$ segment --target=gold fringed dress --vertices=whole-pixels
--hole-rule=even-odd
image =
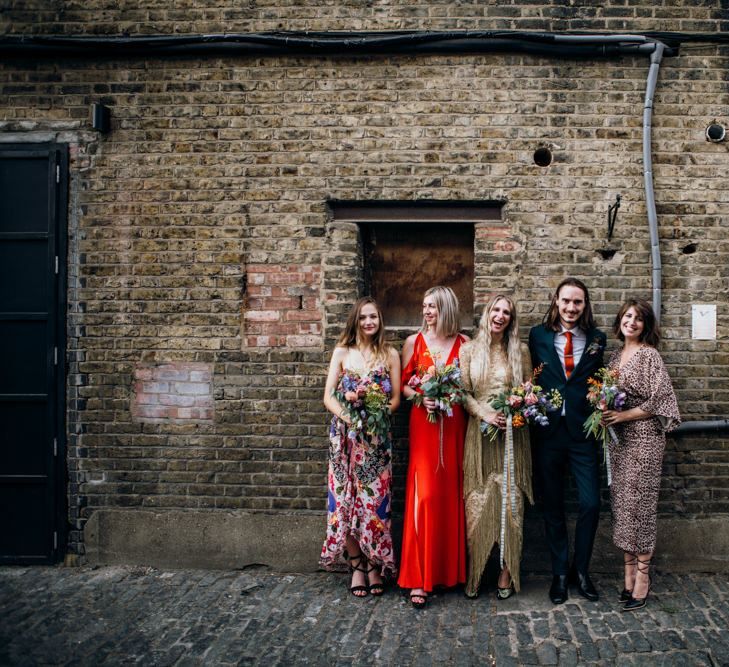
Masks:
[[[501,523],[501,506],[505,444],[503,431],[493,442],[480,431],[481,421],[494,416],[496,412],[490,405],[490,398],[507,388],[507,356],[500,344],[492,344],[490,352],[476,339],[461,349],[462,382],[468,394],[465,407],[469,415],[464,453],[464,490],[467,542],[467,573],[466,594],[475,597],[492,548],[500,541]],[[532,485],[532,464],[528,428],[513,429],[516,513],[511,512],[510,502],[507,506],[504,546],[504,561],[509,570],[516,591],[520,591],[520,565],[523,537],[524,496],[533,504]],[[532,373],[531,360],[527,345],[521,344],[523,376],[519,381],[529,379]],[[490,353],[487,375],[485,356]],[[512,490],[509,484],[507,496]]]

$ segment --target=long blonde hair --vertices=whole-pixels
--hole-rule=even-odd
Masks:
[[[482,356],[482,378],[489,373],[489,354],[492,340],[489,317],[491,310],[500,299],[506,301],[511,311],[511,319],[503,335],[501,346],[507,357],[507,383],[510,388],[523,380],[523,369],[517,310],[515,302],[508,296],[501,294],[496,294],[488,303],[484,309],[480,320],[479,327],[474,343],[485,348],[485,352]]]
[[[438,318],[436,328],[436,335],[446,338],[449,338],[459,333],[460,327],[459,302],[457,296],[450,287],[436,286],[427,290],[424,295],[424,299],[429,296],[432,296],[438,310]],[[421,332],[426,332],[428,328],[424,317],[421,328]]]

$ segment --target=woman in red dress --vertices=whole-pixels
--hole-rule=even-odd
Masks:
[[[437,409],[434,399],[424,398],[422,406],[413,406],[410,416],[409,433],[409,462],[406,486],[406,502],[399,586],[410,590],[410,600],[415,608],[425,607],[429,593],[437,586],[453,587],[466,581],[465,524],[463,493],[463,453],[467,419],[461,405],[454,405],[452,417],[441,413],[435,423],[428,421],[428,413]],[[413,375],[422,376],[431,365],[451,364],[458,359],[460,347],[469,338],[459,333],[459,307],[457,298],[452,290],[446,287],[434,287],[426,291],[423,302],[423,322],[420,332],[407,338],[402,351],[403,366],[402,387],[408,399],[417,391],[407,384]]]

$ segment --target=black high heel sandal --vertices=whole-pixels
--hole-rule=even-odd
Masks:
[[[422,609],[426,607],[428,599],[427,593],[421,593],[413,594],[411,590],[410,597],[410,601],[412,605],[415,609]]]
[[[631,599],[632,595],[632,590],[625,588],[621,591],[619,597],[619,601],[622,605],[626,603]],[[625,566],[631,566],[637,564],[637,555],[631,554],[633,557],[627,561],[623,561]]]
[[[631,592],[629,600],[624,605],[622,611],[633,611],[645,607],[647,602],[652,585],[651,566],[652,558],[644,561],[637,557],[637,569],[639,574],[648,574],[649,582],[645,597],[641,598],[634,598]]]
[[[366,578],[368,570],[366,566],[367,560],[361,551],[357,556],[347,556],[349,564],[350,573],[354,574],[355,571],[364,573]],[[369,592],[369,587],[366,585],[350,585],[349,589],[352,595],[357,598],[365,598]]]
[[[369,583],[369,577],[370,573],[378,569],[376,565],[368,561],[367,560],[368,565],[367,569],[367,573],[368,581],[369,585],[368,590],[370,594],[376,597],[382,596],[385,591],[385,586],[384,581],[377,583]]]

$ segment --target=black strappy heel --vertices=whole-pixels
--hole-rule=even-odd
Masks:
[[[370,573],[377,570],[377,566],[368,560],[368,566],[366,570],[367,574],[369,587],[368,588],[369,593],[375,597],[378,597],[383,595],[385,591],[385,586],[384,581],[377,583],[369,583],[369,577]]]
[[[619,596],[619,601],[622,605],[626,603],[631,599],[632,595],[632,591],[624,587]],[[632,558],[624,562],[624,566],[631,566],[637,564],[637,557],[635,554],[631,554]]]
[[[415,609],[422,609],[426,607],[428,601],[428,597],[427,593],[420,593],[414,594],[411,592],[409,597],[412,605]]]
[[[349,568],[352,575],[355,572],[362,572],[366,576],[368,571],[366,566],[367,561],[362,552],[357,555],[353,556],[348,555]],[[369,587],[366,585],[350,585],[349,589],[352,595],[358,598],[365,598],[369,592]]]
[[[633,597],[632,592],[629,600],[623,605],[623,611],[633,611],[645,607],[647,602],[652,585],[651,566],[652,558],[644,561],[637,557],[637,569],[639,574],[647,574],[649,578],[649,582],[645,597],[641,598],[637,598]]]

